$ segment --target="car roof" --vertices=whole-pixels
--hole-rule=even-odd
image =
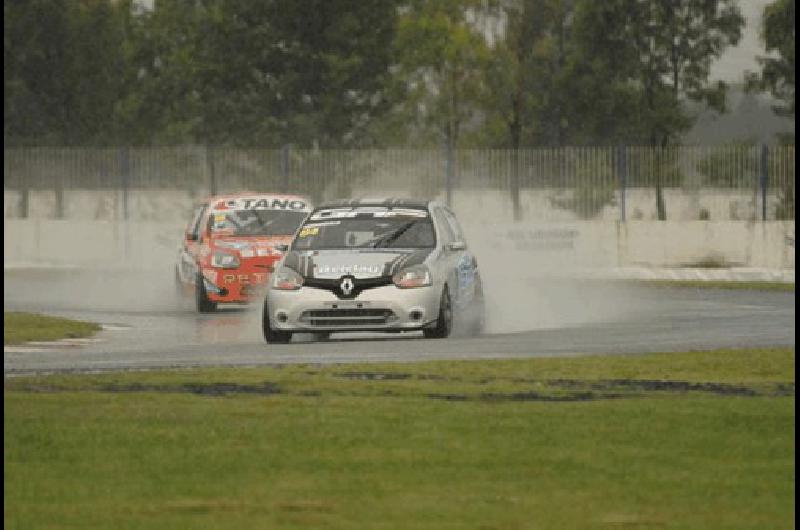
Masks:
[[[365,198],[363,199],[341,199],[323,202],[315,207],[316,210],[322,209],[340,207],[357,207],[364,206],[369,207],[374,206],[381,207],[398,207],[427,209],[433,201],[424,199],[400,198]]]
[[[295,199],[302,200],[309,203],[311,202],[309,197],[301,195],[284,193],[256,192],[236,192],[238,193],[233,193],[210,196],[206,197],[202,202],[207,202],[209,203],[224,200],[228,200],[242,198],[263,198],[267,197],[271,198],[290,199]]]

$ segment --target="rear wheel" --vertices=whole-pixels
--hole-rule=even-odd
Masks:
[[[197,311],[201,313],[207,313],[214,312],[217,307],[217,303],[210,300],[208,298],[204,282],[202,275],[198,273],[195,280],[195,302]]]
[[[434,327],[423,329],[423,333],[426,338],[445,338],[449,336],[452,330],[453,324],[453,313],[451,301],[446,285],[441,296],[438,318]]]
[[[271,327],[269,316],[269,309],[266,297],[265,296],[262,315],[262,327],[264,339],[268,343],[274,343],[278,344],[283,343],[291,342],[292,332],[276,330]]]

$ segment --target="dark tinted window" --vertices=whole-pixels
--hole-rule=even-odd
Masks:
[[[436,219],[439,232],[442,238],[442,244],[445,245],[454,241],[455,241],[455,235],[449,223],[445,217],[441,209],[438,208],[434,210],[434,216]]]
[[[209,226],[212,232],[216,235],[249,236],[282,236],[294,234],[307,215],[306,212],[274,209],[248,209],[244,210],[213,211],[209,219]]]
[[[303,226],[292,245],[292,249],[305,250],[363,248],[432,248],[435,244],[435,237],[433,225],[427,211],[422,210],[399,212],[393,212],[389,210],[375,211],[364,211],[341,209],[336,211],[330,210],[330,216],[323,212],[315,212]]]

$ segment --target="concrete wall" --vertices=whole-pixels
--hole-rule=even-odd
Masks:
[[[165,263],[172,263],[175,259],[182,231],[182,224],[171,223],[135,222],[52,220],[33,219],[29,220],[10,219],[4,221],[4,266],[67,266],[104,267],[163,268]]]
[[[639,266],[661,267],[722,266],[753,267],[773,269],[793,269],[795,265],[794,240],[794,221],[755,222],[735,221],[675,221],[657,222],[575,221],[556,223],[478,223],[465,220],[464,226],[469,242],[479,259],[488,260],[497,259],[514,266],[549,271],[562,271]],[[174,262],[183,229],[183,221],[155,222],[125,222],[96,220],[6,219],[4,223],[4,262],[6,266],[29,265],[124,266],[159,269]]]

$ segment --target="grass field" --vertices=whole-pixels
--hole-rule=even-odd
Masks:
[[[720,289],[743,290],[751,290],[793,292],[795,291],[795,284],[786,282],[750,281],[729,281],[707,280],[644,280],[639,282],[652,287],[673,288]]]
[[[20,344],[31,341],[52,341],[67,338],[82,338],[90,336],[101,329],[97,324],[31,313],[19,312],[4,312],[4,345],[11,345]]]
[[[306,365],[251,369],[218,369],[30,377],[4,380],[4,521],[9,528],[104,528],[124,529],[195,528],[275,529],[326,528],[486,528],[792,528],[794,524],[794,349],[772,349],[648,355],[371,365]]]

